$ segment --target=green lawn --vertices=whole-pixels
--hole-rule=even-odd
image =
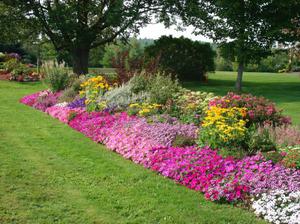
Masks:
[[[261,73],[247,72],[244,74],[243,85],[243,91],[247,93],[251,93],[255,95],[262,96],[270,99],[275,102],[279,108],[284,109],[285,114],[291,116],[293,123],[300,124],[300,74],[291,74],[269,73]],[[189,88],[194,90],[209,91],[219,95],[223,95],[230,91],[234,91],[234,85],[236,77],[236,73],[232,72],[217,72],[209,75],[209,80],[207,84],[196,83],[194,82],[186,83],[185,86]]]
[[[238,223],[242,224],[251,223],[266,223],[254,217],[251,212],[225,204],[219,204],[206,201],[201,194],[178,185],[171,181],[125,159],[102,146],[93,142],[79,133],[47,115],[34,109],[18,103],[19,98],[26,94],[32,93],[44,88],[41,84],[24,84],[0,81],[0,115],[1,119],[0,126],[0,223],[116,223],[224,223]]]

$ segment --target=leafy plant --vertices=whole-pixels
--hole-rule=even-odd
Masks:
[[[59,102],[71,102],[75,99],[78,94],[73,88],[69,88],[65,89],[62,93],[62,94],[59,98]]]
[[[180,135],[176,135],[176,136],[172,143],[172,147],[182,147],[191,146],[195,145],[195,139],[188,136]]]
[[[67,67],[66,68],[64,63],[59,63],[55,61],[47,61],[49,62],[45,62],[42,66],[42,70],[45,76],[45,80],[48,85],[49,85],[50,89],[54,92],[60,91],[65,89],[69,86],[71,78],[71,75],[68,68]]]
[[[174,94],[179,91],[180,87],[178,80],[176,80],[172,79],[171,75],[169,75],[165,73],[161,73],[159,72],[149,78],[149,82],[147,86],[147,92],[149,92],[150,96],[150,101],[151,103],[166,104],[167,101],[172,98],[173,94]]]

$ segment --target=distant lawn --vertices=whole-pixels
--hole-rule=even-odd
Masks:
[[[247,93],[251,93],[254,95],[263,96],[272,100],[277,103],[278,107],[284,109],[284,113],[292,117],[293,123],[300,124],[300,74],[291,74],[269,73],[261,73],[247,72],[244,74],[243,91]],[[209,75],[209,80],[207,84],[195,83],[190,82],[185,84],[186,87],[195,90],[197,90],[213,92],[218,95],[225,95],[229,91],[233,91],[236,77],[236,72],[218,72]]]
[[[0,126],[0,223],[31,223],[81,223],[166,223],[235,224],[266,223],[256,218],[253,213],[227,204],[219,204],[206,201],[201,193],[190,190],[140,166],[135,164],[108,150],[103,146],[95,143],[66,125],[39,111],[21,104],[17,101],[23,96],[46,88],[40,84],[24,84],[0,81],[0,115],[1,119]]]

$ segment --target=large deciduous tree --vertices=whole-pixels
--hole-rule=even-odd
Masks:
[[[51,40],[57,51],[67,51],[72,55],[73,61],[73,71],[78,74],[84,74],[88,72],[88,60],[90,50],[97,47],[113,41],[117,38],[123,38],[128,37],[130,33],[137,32],[139,28],[150,20],[152,11],[159,10],[158,1],[152,0],[61,0],[3,0],[8,4],[22,9],[26,11],[26,16],[36,18],[43,31]]]
[[[277,0],[179,0],[165,0],[173,10],[174,8],[172,3],[176,3],[176,8],[175,12],[181,16],[186,25],[193,25],[195,28],[195,33],[204,35],[212,39],[216,42],[227,48],[227,51],[238,64],[238,71],[236,83],[236,87],[237,91],[241,91],[242,87],[242,80],[244,67],[250,60],[259,58],[271,47],[275,40],[285,40],[282,30],[284,28],[292,29],[292,24],[291,20],[299,17],[300,0],[287,0],[283,1]]]

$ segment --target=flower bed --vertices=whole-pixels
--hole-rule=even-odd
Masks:
[[[225,105],[218,106],[220,99],[214,98],[207,103],[206,116],[202,120],[202,127],[189,122],[185,124],[175,118],[163,115],[154,116],[147,113],[134,113],[130,115],[126,112],[110,113],[105,108],[101,111],[87,112],[85,105],[92,103],[84,98],[77,99],[70,103],[58,103],[58,99],[61,93],[53,93],[49,91],[43,91],[24,97],[20,100],[22,103],[45,112],[63,122],[98,143],[105,144],[109,149],[118,153],[124,157],[155,171],[191,189],[202,192],[208,200],[217,201],[240,202],[245,201],[247,205],[252,197],[252,207],[256,214],[274,223],[295,223],[299,222],[298,206],[300,186],[300,170],[293,169],[283,166],[287,161],[283,160],[279,164],[267,159],[259,151],[253,155],[245,156],[239,159],[230,156],[226,157],[221,156],[218,149],[213,149],[204,142],[214,134],[226,143],[228,138],[232,140],[232,136],[240,135],[239,131],[248,134],[247,119],[244,118],[249,116],[249,106],[239,102],[243,105],[234,104],[233,108]],[[192,145],[176,146],[178,139],[191,140]],[[201,132],[205,132],[208,136],[202,140],[203,146],[199,147],[194,143],[200,140]],[[223,128],[228,129],[227,134],[224,139],[218,135],[218,131],[214,132],[210,126],[223,133]],[[264,113],[255,118],[268,124],[268,119]],[[281,115],[272,116],[274,123],[282,122]],[[269,199],[276,200],[275,204],[269,203]],[[299,140],[288,141],[292,144]],[[289,209],[279,210],[283,206]],[[281,150],[285,153],[289,155],[287,151]],[[238,141],[242,137],[236,137]],[[230,147],[224,143],[224,147]],[[223,102],[228,103],[228,99]],[[235,125],[239,122],[240,126]]]

